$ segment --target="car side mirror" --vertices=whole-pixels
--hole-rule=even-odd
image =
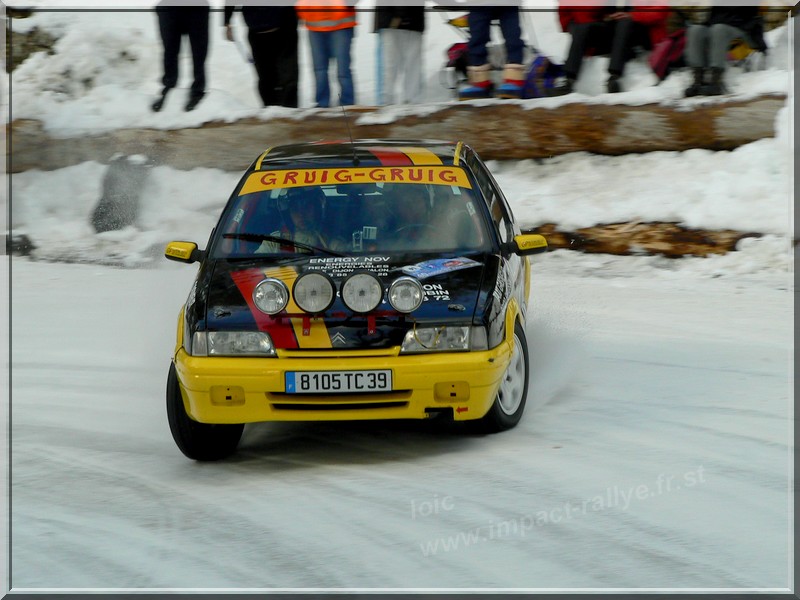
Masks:
[[[549,249],[545,237],[538,234],[522,234],[514,237],[512,241],[505,245],[508,252],[523,256],[545,252]]]
[[[165,258],[179,262],[190,264],[202,260],[206,253],[198,248],[197,244],[193,242],[178,241],[174,241],[167,244],[165,251]]]

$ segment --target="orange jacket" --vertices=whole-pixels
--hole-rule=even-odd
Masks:
[[[298,17],[305,22],[307,29],[314,31],[331,31],[355,27],[356,23],[356,12],[353,7],[343,3],[339,0],[298,0],[296,6]]]

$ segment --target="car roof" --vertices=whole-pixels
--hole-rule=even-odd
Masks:
[[[371,166],[420,166],[457,165],[466,146],[460,142],[453,142],[429,140],[377,140],[332,140],[274,146],[262,153],[252,166],[253,171],[269,170],[279,168],[295,168]]]

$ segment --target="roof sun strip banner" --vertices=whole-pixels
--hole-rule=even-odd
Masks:
[[[393,167],[294,169],[271,170],[251,173],[238,194],[241,195],[268,190],[319,185],[383,183],[398,184],[419,184],[453,186],[472,189],[472,187],[465,171],[459,167],[449,166],[391,166]]]

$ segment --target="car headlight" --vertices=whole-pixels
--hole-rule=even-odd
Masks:
[[[380,282],[375,276],[368,273],[357,273],[348,278],[344,283],[341,289],[342,300],[349,309],[357,313],[366,313],[375,309],[381,302],[383,295],[383,290]]]
[[[272,278],[267,278],[257,284],[253,292],[253,299],[254,303],[258,309],[267,314],[272,315],[279,313],[286,307],[289,299],[289,292],[287,287],[282,281]]]
[[[293,286],[292,295],[295,302],[301,310],[310,313],[319,313],[325,311],[332,303],[334,299],[334,286],[330,279],[324,275],[317,273],[308,273],[298,278]]]
[[[192,356],[239,356],[243,355],[254,356],[276,356],[275,348],[271,339],[267,333],[254,331],[224,332],[202,332],[194,332],[192,347]]]
[[[416,327],[406,333],[401,348],[401,353],[411,353],[480,350],[487,350],[486,332],[483,327],[460,326],[454,325],[444,325],[433,327]]]
[[[424,292],[421,284],[416,279],[409,277],[400,277],[391,284],[388,293],[389,302],[393,308],[399,312],[406,313],[414,312],[422,303],[424,298]]]

